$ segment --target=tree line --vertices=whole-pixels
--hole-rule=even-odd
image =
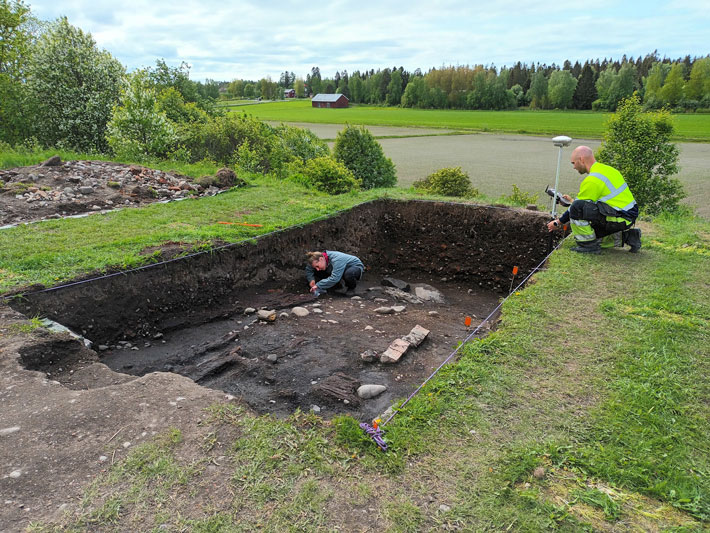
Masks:
[[[228,84],[226,92],[229,97],[259,97],[273,99],[283,98],[283,89],[292,87],[299,98],[322,93],[343,93],[353,103],[441,109],[513,109],[527,106],[534,109],[566,109],[614,111],[622,100],[637,92],[647,110],[669,107],[677,111],[710,110],[710,56],[677,59],[661,58],[655,50],[644,57],[628,58],[624,55],[621,60],[588,60],[583,63],[566,60],[562,65],[518,62],[511,67],[476,66],[443,66],[424,73],[419,69],[410,72],[401,67],[356,71],[350,74],[345,70],[336,72],[332,78],[323,77],[317,65],[303,79],[288,71],[282,73],[278,83],[266,77],[258,82],[235,80]]]

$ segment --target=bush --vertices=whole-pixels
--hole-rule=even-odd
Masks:
[[[673,211],[678,208],[680,200],[685,197],[681,183],[672,176],[678,172],[678,147],[669,141],[674,131],[669,111],[642,112],[639,96],[635,94],[620,104],[618,110],[608,121],[601,146],[597,153],[598,160],[615,168],[623,175],[641,209],[652,215],[665,211]]]
[[[529,204],[536,204],[538,199],[538,195],[524,192],[516,184],[512,184],[512,194],[503,198],[508,201],[515,206],[526,206]]]
[[[319,157],[308,161],[305,166],[303,173],[308,183],[316,189],[333,195],[346,193],[360,188],[360,184],[351,171],[341,163],[329,157]]]
[[[333,154],[335,159],[345,165],[362,185],[365,190],[377,187],[390,187],[395,185],[397,181],[394,164],[389,158],[385,157],[382,148],[369,131],[365,127],[348,125],[338,133],[334,145]]]
[[[303,163],[319,157],[326,157],[330,156],[330,150],[326,142],[317,137],[312,131],[302,128],[290,126],[283,124],[275,128],[275,132],[278,137],[283,148],[290,158],[296,159]]]
[[[273,128],[265,123],[244,114],[231,113],[227,115],[211,118],[207,122],[187,125],[182,132],[181,146],[188,150],[193,162],[207,158],[225,166],[236,166],[250,172],[267,173],[273,171],[280,172],[287,157]]]
[[[461,167],[453,168],[442,168],[431,174],[423,180],[414,183],[414,187],[430,193],[446,196],[471,198],[479,195],[478,190],[473,187],[470,181],[468,174],[462,171]]]

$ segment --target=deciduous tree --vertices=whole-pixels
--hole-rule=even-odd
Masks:
[[[574,93],[578,82],[572,76],[568,70],[553,71],[549,79],[548,91],[549,99],[551,107],[559,109],[567,109],[572,107]]]
[[[548,80],[543,70],[538,70],[532,77],[530,88],[527,93],[527,97],[530,102],[530,107],[533,108],[544,109],[549,107],[548,90]]]
[[[13,144],[24,140],[30,133],[30,128],[24,83],[25,71],[30,54],[32,36],[27,24],[31,17],[29,8],[20,0],[0,0],[0,139]]]
[[[674,130],[671,115],[666,111],[642,112],[639,95],[635,94],[620,104],[618,110],[608,121],[601,146],[596,155],[600,162],[611,165],[622,173],[641,209],[650,214],[655,214],[676,209],[685,194],[679,181],[673,177],[678,171],[678,148],[670,140]]]
[[[686,86],[686,97],[693,100],[700,102],[703,107],[710,107],[710,56],[698,59],[697,58],[692,67],[689,80]]]
[[[63,144],[77,149],[89,151],[102,151],[107,148],[106,129],[113,107],[117,103],[124,71],[123,66],[106,51],[98,49],[91,35],[69,24],[66,18],[59,18],[39,40],[27,69],[27,85],[35,114],[36,136],[45,145]]]

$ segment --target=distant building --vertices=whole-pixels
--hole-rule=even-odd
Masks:
[[[284,98],[295,98],[295,95],[296,97],[295,89],[285,89],[284,92]]]
[[[312,98],[312,107],[331,108],[347,108],[349,104],[348,98],[342,94],[328,94],[320,93]]]

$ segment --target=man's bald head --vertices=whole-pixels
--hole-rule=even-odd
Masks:
[[[596,161],[592,149],[586,146],[579,146],[572,151],[571,158],[571,162],[574,168],[581,174],[588,173],[591,167]]]

